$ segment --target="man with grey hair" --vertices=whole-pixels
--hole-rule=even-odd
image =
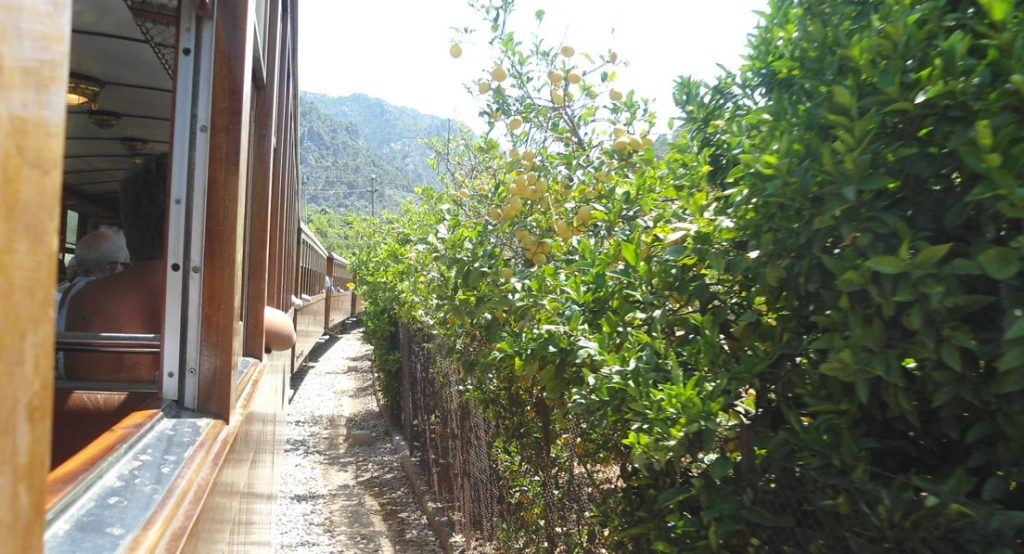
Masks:
[[[57,331],[64,331],[66,327],[68,306],[72,297],[88,282],[117,273],[128,267],[130,263],[129,253],[124,234],[119,228],[105,226],[82,237],[76,245],[76,254],[72,261],[75,268],[75,276],[58,288],[57,317]],[[58,376],[63,377],[62,356],[58,354]]]

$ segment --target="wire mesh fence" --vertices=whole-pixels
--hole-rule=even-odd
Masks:
[[[552,417],[544,403],[529,399],[509,408],[528,417],[488,420],[477,400],[463,389],[464,378],[458,355],[430,335],[402,326],[400,332],[402,429],[414,455],[426,473],[430,487],[469,551],[529,551],[570,552],[649,551],[652,544],[612,541],[607,518],[608,498],[621,498],[629,479],[607,453],[597,453],[588,440],[587,422],[571,416]],[[721,530],[726,552],[839,553],[882,552],[1024,552],[1024,511],[1004,510],[990,505],[929,496],[921,486],[902,476],[878,474],[856,482],[839,472],[764,463],[730,482],[722,482],[720,494],[742,498],[742,526]],[[686,482],[691,471],[684,467],[678,478]],[[808,448],[794,443],[793,449]]]
[[[498,504],[498,490],[489,455],[488,429],[485,421],[471,400],[459,393],[457,384],[458,368],[449,360],[438,360],[421,336],[416,335],[407,327],[403,327],[401,333],[402,365],[402,420],[403,430],[412,450],[427,474],[430,487],[452,521],[456,532],[469,543],[488,544],[497,538]]]

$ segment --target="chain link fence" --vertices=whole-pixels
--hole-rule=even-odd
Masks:
[[[462,373],[456,356],[431,337],[402,326],[400,333],[401,359],[401,412],[402,428],[413,455],[425,470],[430,487],[470,552],[504,550],[513,545],[559,551],[578,551],[587,543],[587,550],[598,550],[595,538],[600,536],[587,512],[602,488],[597,482],[608,484],[617,472],[584,466],[571,448],[552,448],[552,441],[582,443],[579,421],[568,420],[557,424],[540,412],[540,449],[513,467],[503,456],[498,437],[514,433],[488,422],[477,402],[461,389]],[[543,411],[543,407],[533,406],[533,410]]]
[[[527,399],[511,409],[528,416],[490,423],[476,401],[461,388],[464,378],[457,354],[429,335],[402,326],[400,330],[401,378],[400,424],[413,456],[425,471],[430,488],[469,551],[608,552],[623,548],[621,543],[613,546],[600,523],[602,499],[626,486],[612,457],[595,454],[587,440],[587,422],[569,417],[555,420],[542,402]],[[837,553],[884,552],[918,553],[943,552],[1024,552],[1024,513],[930,497],[904,477],[883,475],[854,484],[846,475],[804,471],[799,468],[759,466],[752,474],[726,486],[751,509],[749,521],[726,542],[728,552]],[[958,509],[966,515],[959,519],[947,517]],[[626,549],[650,547],[640,543]]]

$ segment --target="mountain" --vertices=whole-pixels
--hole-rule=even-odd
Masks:
[[[315,93],[300,92],[300,159],[306,206],[326,207],[342,212],[370,213],[371,177],[376,176],[376,182],[381,192],[376,196],[378,210],[395,210],[404,202],[412,199],[414,188],[422,186],[435,187],[439,185],[436,172],[428,164],[433,152],[422,140],[448,135],[449,131],[457,132],[460,126],[458,122],[420,113],[412,109],[392,105],[384,101],[361,94],[339,97]]]

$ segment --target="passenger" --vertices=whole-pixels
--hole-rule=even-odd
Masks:
[[[121,333],[160,334],[163,320],[164,283],[163,258],[166,203],[168,184],[167,154],[161,154],[150,158],[122,181],[120,190],[121,218],[132,262],[131,267],[110,277],[89,282],[68,304],[67,331]],[[160,356],[149,354],[112,353],[67,353],[65,366],[68,378],[80,380],[132,382],[156,382],[160,364]]]
[[[84,236],[78,243],[75,256],[71,262],[68,280],[58,286],[57,331],[63,331],[65,327],[68,302],[85,284],[92,280],[118,273],[129,265],[130,258],[123,232],[116,227],[101,227],[100,229]]]

